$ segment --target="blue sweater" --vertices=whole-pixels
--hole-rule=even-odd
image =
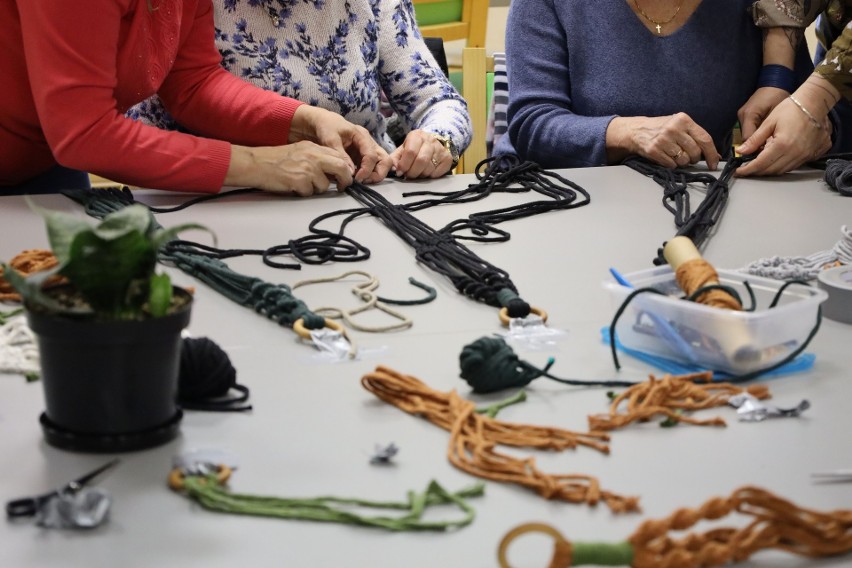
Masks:
[[[495,148],[495,154],[511,152],[550,168],[607,165],[605,137],[609,122],[617,116],[662,116],[684,111],[711,135],[721,156],[727,156],[737,112],[754,91],[762,62],[762,34],[746,10],[751,0],[710,0],[702,2],[684,25],[671,36],[657,36],[647,29],[624,0],[512,0],[505,39],[509,85],[508,133]],[[801,51],[800,81],[812,70],[805,50]]]

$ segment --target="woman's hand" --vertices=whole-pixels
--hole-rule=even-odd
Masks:
[[[289,142],[295,142],[308,140],[329,148],[337,150],[349,157],[354,172],[354,179],[360,182],[375,183],[384,179],[392,166],[391,158],[383,148],[376,142],[365,128],[352,124],[338,114],[311,105],[300,105],[295,112],[290,129]]]
[[[677,113],[673,115],[658,117],[616,117],[610,123],[606,133],[607,157],[611,163],[617,163],[630,155],[639,155],[669,168],[682,167],[705,159],[709,169],[716,169],[721,157],[716,150],[711,136],[685,113]]]
[[[333,180],[340,189],[350,186],[355,169],[349,156],[341,150],[320,146],[310,141],[301,141],[284,146],[272,147],[247,147],[235,145],[231,147],[231,159],[224,186],[254,187],[274,192],[291,193],[304,196],[327,192]]]
[[[448,149],[436,138],[434,134],[423,130],[412,130],[407,135],[402,146],[393,151],[390,156],[393,162],[396,173],[408,179],[425,178],[438,178],[449,172],[453,164],[453,157]]]
[[[788,97],[788,93],[783,89],[772,87],[763,87],[756,90],[746,103],[740,108],[737,114],[741,129],[743,141],[750,138],[775,107]]]
[[[739,154],[751,154],[760,150],[760,154],[753,160],[737,169],[736,174],[740,176],[759,175],[780,175],[798,167],[804,163],[820,156],[831,148],[831,124],[827,117],[829,111],[839,98],[839,92],[817,74],[813,74],[793,95],[803,108],[799,108],[792,98],[788,97],[776,106],[753,134],[746,139],[738,148]]]

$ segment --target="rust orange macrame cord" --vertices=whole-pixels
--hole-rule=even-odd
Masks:
[[[54,268],[59,263],[52,251],[40,249],[29,249],[23,251],[17,255],[9,262],[9,266],[24,276]],[[0,267],[0,301],[10,301],[19,302],[22,300],[20,295],[14,289],[3,277],[3,269]],[[57,275],[50,278],[45,285],[51,285],[64,282],[65,278]]]
[[[572,474],[556,475],[544,473],[536,467],[534,458],[518,459],[496,451],[497,446],[502,445],[558,451],[583,445],[608,454],[608,436],[601,432],[579,433],[557,428],[508,423],[476,413],[475,404],[461,397],[455,390],[445,393],[431,389],[414,377],[402,374],[380,365],[374,372],[364,375],[361,380],[363,386],[382,400],[393,405],[410,414],[417,415],[450,432],[448,459],[456,467],[475,476],[496,481],[515,483],[529,488],[545,498],[594,505],[602,500],[614,512],[638,511],[638,498],[619,495],[602,489],[594,476]]]
[[[692,411],[726,405],[732,396],[746,392],[759,399],[770,398],[769,388],[764,385],[757,384],[742,388],[729,383],[712,383],[713,372],[709,371],[684,375],[665,375],[659,380],[653,375],[649,375],[649,380],[632,386],[614,398],[608,414],[593,415],[588,417],[590,431],[609,431],[623,427],[635,422],[645,422],[656,416],[664,416],[673,421],[701,425],[726,426],[725,421],[719,417],[707,419],[698,419],[682,413],[686,411]],[[618,411],[623,406],[623,412]]]
[[[852,510],[840,510],[821,512],[802,508],[762,488],[747,486],[737,490],[727,498],[713,497],[697,509],[687,508],[678,509],[667,518],[643,522],[629,539],[629,544],[632,548],[632,560],[629,565],[635,568],[693,568],[717,566],[743,561],[761,550],[775,549],[806,557],[815,558],[846,554],[852,551]],[[501,568],[509,568],[505,552],[512,540],[528,532],[543,532],[555,538],[555,549],[549,568],[569,568],[574,565],[595,564],[595,558],[576,559],[575,546],[550,525],[526,524],[518,527],[507,533],[500,545],[498,554]],[[751,517],[751,521],[741,528],[723,527],[710,529],[704,533],[689,533],[678,539],[669,536],[668,532],[685,530],[701,522],[718,520],[733,513]]]
[[[679,266],[675,273],[675,277],[678,284],[687,296],[692,295],[695,291],[712,284],[718,284],[719,279],[718,274],[713,266],[703,259],[694,259],[685,262]],[[694,301],[702,304],[727,309],[742,311],[742,305],[736,298],[726,291],[721,289],[711,289],[699,295]]]

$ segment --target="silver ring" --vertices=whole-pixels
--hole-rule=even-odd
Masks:
[[[437,160],[433,157],[432,159],[431,157],[431,162],[434,167],[436,167],[439,165],[439,161]]]

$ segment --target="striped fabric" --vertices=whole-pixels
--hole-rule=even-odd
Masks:
[[[491,157],[493,149],[500,138],[506,133],[508,125],[507,118],[508,92],[508,85],[505,53],[494,53],[494,86],[488,114],[486,137],[486,146],[487,156]]]

